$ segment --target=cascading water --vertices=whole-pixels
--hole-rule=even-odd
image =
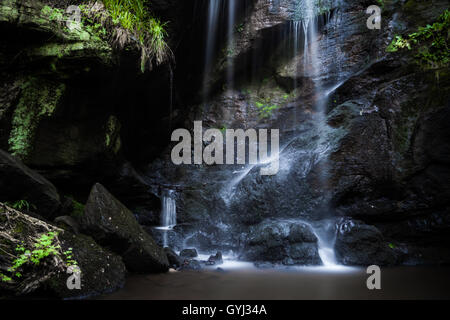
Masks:
[[[174,196],[174,190],[167,190],[163,192],[161,201],[162,207],[160,219],[162,226],[155,228],[163,232],[163,246],[166,247],[169,245],[168,236],[168,232],[176,226],[177,220],[176,202]]]
[[[303,28],[304,40],[304,46],[302,63],[304,72],[312,78],[314,85],[314,92],[319,98],[315,102],[315,109],[317,113],[316,127],[318,128],[318,132],[322,132],[325,130],[320,130],[325,124],[326,93],[322,92],[321,73],[321,64],[319,60],[320,55],[318,43],[318,13],[316,0],[303,0],[298,3],[301,11],[301,24]],[[334,222],[330,220],[325,220],[310,225],[311,229],[318,239],[318,248],[320,257],[324,266],[336,266],[337,262],[334,249],[335,235],[334,226]],[[327,152],[324,134],[320,134],[316,149],[316,153],[322,155]],[[320,176],[320,182],[323,189],[327,183],[326,173],[327,169],[326,160]],[[298,28],[299,28],[298,22],[294,22],[294,36],[299,36]],[[297,54],[297,47],[294,47],[294,58]]]
[[[220,194],[228,209],[237,210],[241,204],[245,208],[252,203],[245,198],[248,193],[262,199],[275,188],[281,187],[281,190],[285,190],[279,203],[277,198],[271,199],[275,208],[270,208],[271,213],[280,209],[280,214],[297,219],[300,211],[302,220],[308,219],[312,232],[317,236],[319,255],[324,266],[331,267],[337,265],[334,249],[335,236],[333,220],[315,221],[313,216],[308,216],[308,212],[304,213],[305,208],[314,210],[314,204],[308,202],[309,190],[301,185],[294,185],[284,176],[297,175],[302,180],[319,162],[323,165],[333,143],[327,140],[330,128],[326,124],[325,112],[327,91],[324,84],[328,84],[322,77],[327,66],[323,65],[319,34],[319,27],[330,20],[330,14],[325,15],[319,5],[323,2],[316,0],[294,0],[297,12],[285,28],[279,28],[283,35],[276,35],[271,39],[281,43],[271,43],[276,47],[288,41],[288,58],[294,57],[296,75],[292,75],[294,82],[292,96],[299,95],[298,106],[292,108],[292,129],[284,138],[283,146],[278,154],[280,161],[280,174],[270,179],[264,179],[262,184],[256,181],[257,170],[252,170],[267,163],[248,165],[235,169],[231,178],[225,180]],[[235,92],[241,90],[238,85],[248,85],[241,81],[235,81],[235,45],[238,35],[235,31],[238,0],[210,0],[208,4],[204,85],[204,101],[206,108],[210,93],[208,86],[219,50],[226,50],[224,82],[228,102]],[[199,234],[207,238],[209,234],[196,229],[192,234],[184,235],[183,248],[190,242],[194,244]],[[326,167],[319,176],[318,188],[326,191],[327,173]],[[277,1],[271,1],[270,12],[277,12],[276,7]],[[306,92],[312,94],[302,96],[303,83]],[[262,80],[257,77],[251,77],[252,81]],[[239,65],[239,70],[249,70]],[[294,187],[288,190],[284,189],[288,185]],[[248,191],[257,188],[255,194]],[[296,190],[306,193],[300,196]],[[283,201],[291,203],[287,206]],[[254,72],[252,64],[252,76]],[[305,198],[306,204],[302,203]]]
[[[334,249],[335,240],[336,240],[335,222],[331,220],[326,220],[320,222],[318,227],[311,226],[312,231],[316,236],[318,240],[319,254],[321,259],[324,266],[330,267],[338,265]]]
[[[203,91],[203,98],[206,102],[209,92],[209,88],[208,83],[213,63],[214,55],[214,48],[215,48],[218,36],[218,30],[219,20],[221,9],[221,0],[208,0],[208,14],[206,34],[206,44],[205,61],[204,68]]]
[[[234,68],[233,57],[235,49],[234,44],[235,38],[234,38],[236,18],[236,0],[228,0],[228,13],[227,36],[228,40],[227,43],[227,57],[228,55],[227,64],[227,86],[228,90],[232,90],[234,85]]]

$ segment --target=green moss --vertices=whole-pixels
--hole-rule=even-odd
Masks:
[[[119,150],[121,146],[120,136],[119,135],[121,126],[119,121],[116,117],[112,116],[110,116],[106,124],[105,131],[105,144],[107,148],[112,150],[114,152],[112,153],[117,153]]]
[[[62,9],[54,8],[51,7],[46,5],[41,10],[41,15],[47,18],[51,21],[60,21],[64,20],[64,12]]]
[[[0,3],[0,21],[11,22],[15,21],[17,20],[19,16],[19,12],[16,5],[16,1],[14,0],[2,0]]]
[[[14,155],[23,159],[27,158],[31,150],[35,132],[39,122],[42,118],[51,116],[54,112],[65,90],[65,85],[61,84],[55,84],[36,78],[31,78],[21,85],[21,97],[13,115],[12,122],[12,128],[8,142],[9,144],[9,151]]]

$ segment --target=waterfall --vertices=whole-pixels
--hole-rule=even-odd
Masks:
[[[169,190],[163,195],[162,200],[161,222],[161,227],[171,229],[176,225],[176,203],[174,198],[173,197],[174,192],[173,190]]]
[[[314,103],[315,110],[317,111],[316,126],[320,133],[320,138],[317,144],[316,151],[319,154],[325,154],[327,150],[325,144],[326,137],[324,136],[322,128],[326,125],[326,116],[327,92],[322,89],[320,51],[318,43],[318,27],[319,29],[318,17],[319,11],[317,7],[317,0],[304,0],[298,5],[301,12],[301,23],[303,30],[304,39],[303,56],[303,72],[313,80],[315,93],[318,98]],[[311,229],[318,239],[318,249],[320,257],[324,266],[336,266],[337,264],[334,247],[336,234],[334,221],[329,220],[324,220],[310,225]],[[328,182],[327,178],[328,164],[325,160],[320,177],[320,182],[324,190]],[[294,36],[299,37],[298,26],[298,22],[294,22]],[[297,47],[294,47],[294,56],[297,56]]]
[[[235,30],[236,14],[236,0],[228,0],[228,13],[227,36],[228,39],[227,44],[227,89],[231,91],[234,85],[233,81],[234,75],[234,64],[233,60],[235,52],[235,47],[234,43],[235,39],[234,34]]]
[[[206,42],[205,63],[204,68],[203,91],[203,98],[205,102],[208,98],[209,90],[208,84],[209,80],[209,76],[213,65],[214,54],[214,50],[216,45],[218,34],[218,29],[221,5],[221,0],[208,0],[209,5],[206,34]]]
[[[321,259],[324,266],[334,266],[338,265],[335,253],[334,246],[336,238],[335,223],[329,220],[321,221],[319,227],[315,227],[311,226],[313,232],[318,240],[318,247],[319,255]]]
[[[162,195],[161,202],[162,206],[160,220],[160,226],[155,229],[160,230],[164,233],[162,234],[163,240],[163,247],[167,247],[169,245],[168,236],[168,232],[172,230],[176,225],[177,221],[176,202],[174,196],[174,190],[165,190]]]
[[[226,71],[226,84],[228,89],[232,90],[234,85],[234,67],[236,19],[237,15],[238,0],[208,0],[208,15],[206,27],[206,45],[203,82],[203,99],[205,103],[208,100],[210,80],[211,80],[211,74],[214,70],[215,60],[219,43],[226,37],[224,52],[226,53],[227,66]],[[225,26],[224,28],[220,26]]]

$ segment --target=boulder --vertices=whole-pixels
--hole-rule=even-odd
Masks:
[[[185,271],[198,270],[202,269],[201,263],[195,260],[185,260],[181,267],[178,269],[181,271]]]
[[[100,247],[90,236],[80,235],[76,235],[66,231],[60,237],[63,252],[72,247],[73,259],[78,262],[78,266],[81,273],[81,291],[77,290],[69,290],[67,287],[67,280],[70,275],[66,272],[59,273],[45,285],[60,298],[84,298],[101,294],[107,294],[123,287],[125,283],[125,278],[127,271],[124,263],[121,257],[108,249]]]
[[[218,265],[223,264],[222,252],[217,252],[216,255],[211,255],[208,260],[207,263],[207,265]]]
[[[168,270],[169,264],[167,257],[162,248],[158,246],[150,235],[143,230],[136,220],[131,211],[126,208],[123,204],[112,195],[101,185],[97,183],[93,186],[88,200],[86,204],[84,213],[80,219],[80,225],[82,232],[92,236],[98,243],[109,248],[113,251],[121,255],[128,270],[134,272],[164,272]]]
[[[191,249],[184,249],[180,252],[180,256],[183,257],[190,258],[194,258],[198,256],[197,250],[193,248]]]
[[[54,185],[40,174],[30,169],[19,160],[2,150],[0,150],[0,191],[0,201],[6,201],[13,202],[21,200],[26,200],[33,208],[37,213],[46,218],[53,218],[60,207],[60,197]]]
[[[0,274],[3,278],[0,282],[0,292],[5,293],[7,297],[28,294],[33,294],[36,290],[48,297],[69,298],[81,298],[111,292],[123,286],[125,279],[126,269],[122,261],[121,257],[101,247],[90,237],[83,235],[77,235],[22,213],[0,203],[0,241],[2,245],[2,250],[8,254],[0,255]],[[39,263],[35,264],[28,260],[14,272],[21,272],[21,277],[16,276],[7,270],[14,265],[14,257],[20,252],[36,250],[36,244],[41,245],[44,253],[53,248],[48,256],[39,258]],[[67,279],[72,275],[68,273],[69,266],[74,265],[81,271],[80,290],[68,290],[67,285]],[[45,235],[51,244],[47,244],[42,240]]]
[[[321,265],[321,260],[318,251],[317,239],[307,224],[299,222],[267,220],[260,224],[251,228],[243,251],[240,258],[246,260],[260,262],[282,263],[288,265]]]
[[[368,225],[363,222],[357,220],[353,220],[349,218],[343,218],[337,223],[338,229],[335,245],[336,256],[339,262],[345,265],[361,265],[365,266],[370,265],[394,265],[397,261],[397,255],[395,249],[390,246],[389,242],[384,239],[380,231],[374,226]]]
[[[165,248],[164,249],[165,254],[166,253],[170,266],[175,268],[176,269],[180,267],[183,263],[183,261],[175,252],[175,251],[167,247]]]

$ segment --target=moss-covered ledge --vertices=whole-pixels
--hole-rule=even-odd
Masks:
[[[112,54],[113,50],[108,42],[101,38],[99,31],[92,27],[80,24],[80,28],[69,28],[66,22],[68,18],[64,10],[52,7],[47,4],[34,0],[3,0],[0,4],[0,23],[7,24],[14,27],[26,29],[49,34],[50,41],[46,42],[41,46],[34,46],[26,49],[26,57],[33,59],[41,57],[60,58],[75,58],[79,57],[88,58],[95,58],[107,64],[112,63]]]

